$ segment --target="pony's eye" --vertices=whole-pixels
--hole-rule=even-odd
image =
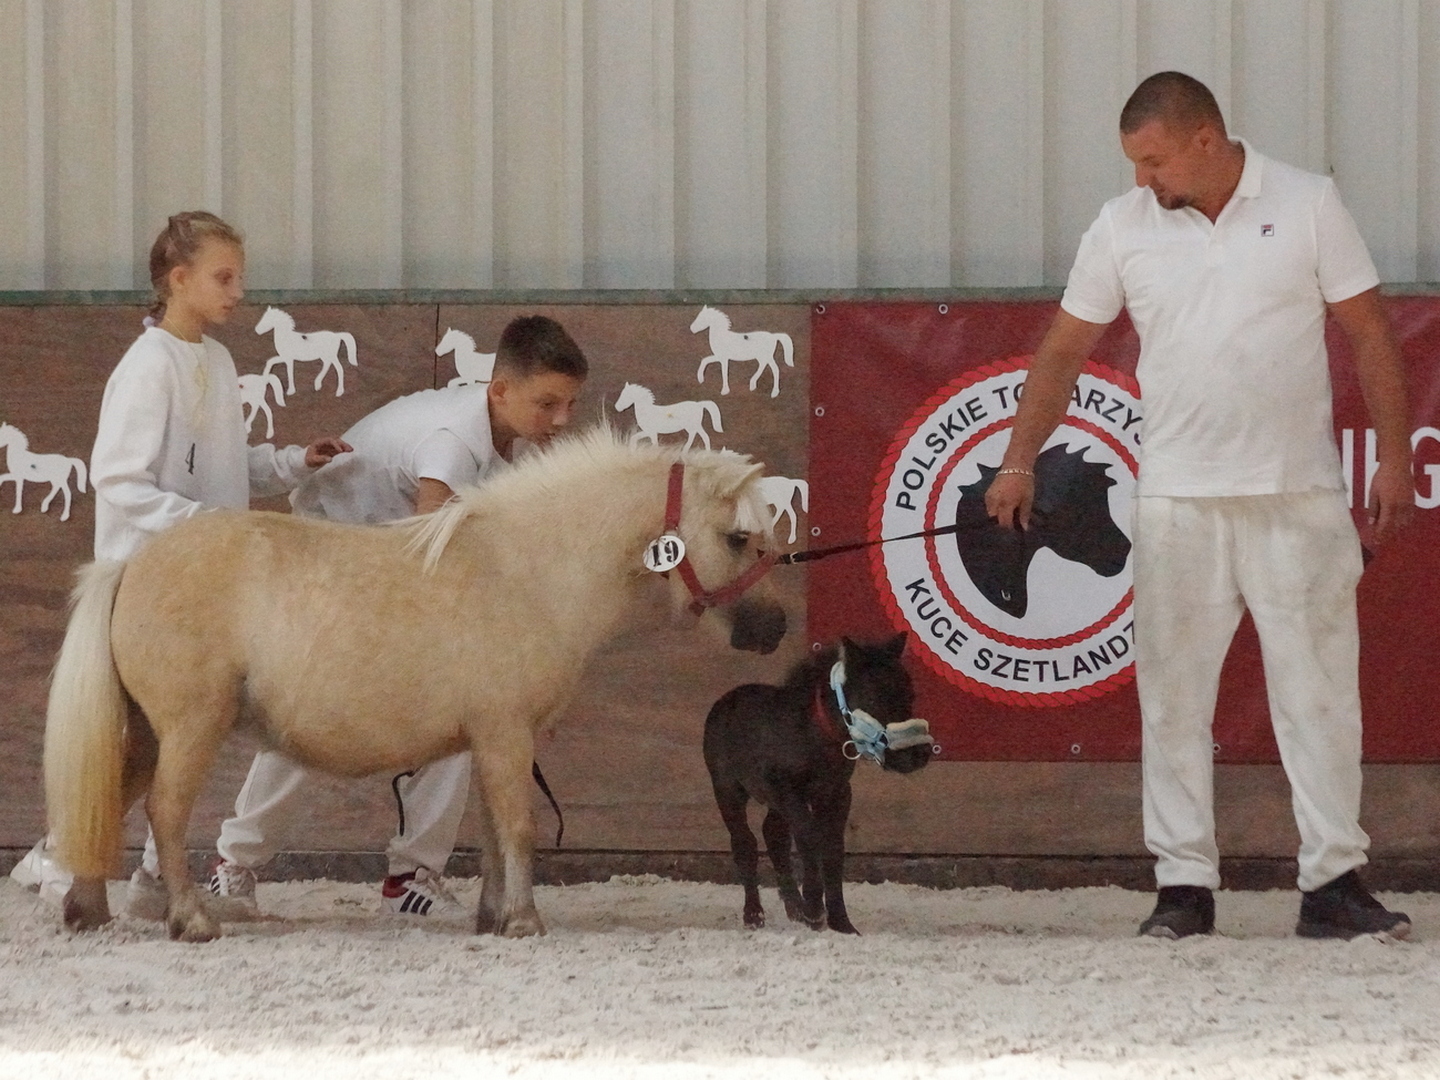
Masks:
[[[725,539],[727,544],[731,550],[737,553],[743,551],[747,547],[750,537],[749,533],[742,531],[736,531],[726,535]]]

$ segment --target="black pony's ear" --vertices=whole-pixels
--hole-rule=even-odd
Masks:
[[[908,632],[902,631],[895,637],[882,646],[884,653],[893,659],[898,659],[902,654],[908,638]]]

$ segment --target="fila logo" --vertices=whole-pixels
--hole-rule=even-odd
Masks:
[[[1274,235],[1274,224],[1261,224],[1261,237],[1270,237]]]

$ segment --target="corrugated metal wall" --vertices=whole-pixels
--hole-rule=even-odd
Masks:
[[[844,288],[1051,285],[1062,283],[1079,236],[1101,203],[1131,182],[1114,133],[1119,106],[1140,76],[1175,66],[1209,82],[1236,130],[1276,157],[1335,174],[1387,281],[1440,280],[1440,0],[491,0],[0,0],[0,290],[128,288],[143,284],[144,252],[167,212],[199,205],[217,210],[247,232],[252,288]]]

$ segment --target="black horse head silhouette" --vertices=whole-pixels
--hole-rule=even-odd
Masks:
[[[956,515],[956,541],[961,561],[975,586],[995,606],[1018,619],[1025,616],[1028,606],[1027,575],[1032,558],[1041,547],[1049,547],[1060,557],[1086,565],[1102,576],[1111,577],[1123,570],[1132,544],[1111,518],[1107,491],[1115,484],[1105,463],[1085,460],[1083,448],[1072,452],[1068,445],[1058,445],[1041,452],[1035,463],[1036,494],[1029,527],[1024,533],[1003,527],[987,516],[984,496],[1000,467],[980,465],[981,479],[963,488]]]

